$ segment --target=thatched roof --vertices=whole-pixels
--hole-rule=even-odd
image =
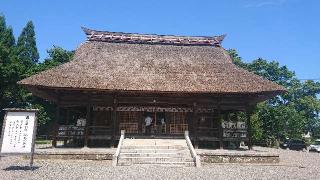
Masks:
[[[278,93],[286,90],[283,87],[234,65],[229,55],[220,45],[224,36],[209,37],[163,36],[120,33],[114,33],[103,31],[95,31],[84,29],[88,37],[87,41],[78,48],[72,61],[22,80],[19,83],[26,86],[32,86],[54,88],[105,90],[118,91],[116,90],[131,91],[166,92],[219,93],[265,93],[263,92]]]

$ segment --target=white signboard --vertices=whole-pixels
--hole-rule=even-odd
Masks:
[[[225,121],[223,122],[222,123],[223,133],[223,137],[230,138],[246,138],[247,136],[246,123],[244,122],[239,121],[237,122]]]
[[[35,132],[36,120],[36,112],[28,111],[7,111],[6,114],[4,121],[3,126],[2,138],[1,153],[14,153],[18,154],[23,153],[32,153],[33,149]]]

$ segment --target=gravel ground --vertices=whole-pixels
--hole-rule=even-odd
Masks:
[[[64,180],[69,179],[142,179],[198,179],[283,179],[320,179],[320,153],[313,153],[274,149],[267,149],[269,151],[279,153],[281,161],[279,164],[272,164],[268,165],[264,164],[204,164],[202,168],[161,167],[149,166],[112,167],[111,161],[89,161],[77,160],[73,161],[69,160],[35,160],[35,169],[32,171],[27,168],[29,161],[18,156],[14,156],[2,157],[0,164],[0,179],[6,180],[17,179],[53,179],[57,180],[62,179]],[[258,150],[265,150],[267,148],[255,147]]]

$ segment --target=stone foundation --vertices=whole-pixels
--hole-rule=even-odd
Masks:
[[[112,160],[112,158],[113,154],[37,154],[37,152],[34,156],[34,159],[54,159],[71,160]],[[27,158],[29,158],[28,155]]]
[[[280,161],[279,155],[273,154],[274,155],[270,154],[200,154],[201,160],[201,162],[210,163],[279,163]]]
[[[270,153],[266,151],[242,150],[214,150],[196,149],[197,153],[201,158],[201,162],[208,163],[279,163],[280,159],[279,155],[275,153]],[[116,149],[112,148],[80,148],[76,149],[70,148],[51,148],[49,149],[36,149],[34,157],[36,159],[51,159],[74,160],[111,160],[114,154]]]

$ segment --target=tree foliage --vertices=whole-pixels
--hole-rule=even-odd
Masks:
[[[39,58],[39,54],[37,49],[36,42],[34,27],[32,21],[29,21],[23,29],[19,37],[18,36],[17,47],[17,55],[20,61],[24,63],[26,68],[29,68],[33,66],[31,65],[38,63]]]
[[[40,63],[33,67],[32,71],[29,72],[29,76],[40,72],[45,70],[50,69],[57,66],[70,61],[72,58],[74,54],[74,51],[68,51],[63,49],[63,48],[56,46],[52,47],[54,48],[48,50],[47,53],[48,53],[48,57],[41,63]]]
[[[20,73],[19,67],[19,63],[15,54],[15,40],[11,28],[6,26],[6,24],[4,16],[0,16],[0,108],[2,109],[6,107],[10,107],[15,106],[19,102],[19,98],[16,96],[18,91],[15,87],[16,87],[16,83],[20,78],[19,71]]]
[[[39,131],[45,131],[46,127],[53,118],[55,105],[49,102],[34,96],[23,88],[17,84],[18,81],[41,71],[49,69],[66,62],[70,61],[74,53],[75,52],[65,50],[60,47],[54,47],[48,51],[48,57],[43,62],[39,62],[39,55],[36,44],[36,36],[33,23],[30,21],[26,24],[16,42],[12,32],[12,27],[7,27],[4,15],[0,17],[0,109],[13,107],[30,108],[35,108],[39,109],[38,118]],[[0,123],[3,119],[4,112],[0,110]]]
[[[287,89],[287,92],[267,101],[258,104],[254,113],[252,116],[252,123],[254,140],[259,141],[270,142],[271,145],[282,137],[295,138],[301,138],[303,133],[310,132],[315,136],[319,136],[320,121],[319,120],[320,102],[317,96],[320,92],[320,83],[311,80],[303,81],[298,80],[294,72],[289,70],[286,66],[281,66],[277,61],[269,61],[259,58],[249,63],[244,62],[235,50],[228,50],[234,64],[240,67],[248,70],[267,79],[275,82],[283,86]]]
[[[54,46],[53,48],[47,51],[48,55],[48,57],[41,63],[35,64],[29,73],[28,76],[39,73],[39,72],[50,69],[64,63],[69,62],[72,58],[74,54],[74,52],[65,50],[60,47]],[[39,128],[40,132],[45,132],[47,128],[51,123],[54,117],[55,111],[55,106],[53,103],[49,102],[37,97],[33,96],[32,95],[32,99],[30,100],[32,108],[34,108],[39,109],[38,116],[38,121],[40,126]]]

